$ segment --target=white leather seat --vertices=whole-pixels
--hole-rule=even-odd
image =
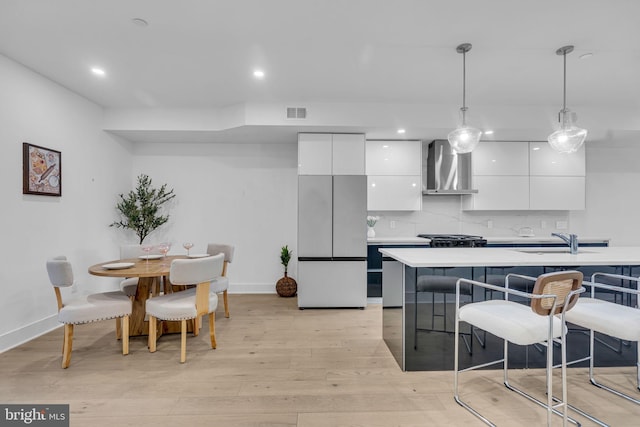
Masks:
[[[48,259],[46,264],[48,275],[51,283],[54,287],[58,305],[58,320],[65,325],[64,330],[62,367],[66,368],[70,365],[74,325],[112,319],[122,318],[122,351],[125,356],[129,351],[129,319],[132,309],[132,303],[128,296],[119,291],[87,295],[68,301],[64,299],[60,288],[72,286],[74,282],[72,267],[64,255]]]
[[[589,360],[589,370],[590,382],[594,385],[640,405],[640,396],[634,397],[609,387],[596,381],[594,368],[595,362],[594,356],[595,338],[594,332],[601,333],[618,339],[637,342],[640,348],[640,309],[596,298],[597,293],[613,293],[627,295],[634,295],[640,299],[640,290],[610,284],[612,283],[635,283],[637,288],[640,278],[616,274],[602,273],[595,273],[587,285],[591,287],[591,297],[583,297],[579,299],[574,309],[567,313],[566,320],[571,323],[590,330],[590,339],[589,356],[580,360]],[[636,388],[640,391],[640,351],[638,357],[636,365]],[[619,300],[624,301],[624,297]]]
[[[228,264],[233,262],[235,249],[233,245],[224,244],[210,243],[207,248],[207,253],[211,255],[215,255],[219,253],[224,253],[224,263],[222,275],[211,283],[211,287],[214,293],[222,293],[225,312],[225,317],[229,318],[230,315],[228,305],[228,296],[227,296],[229,284],[229,280],[227,274]]]
[[[199,324],[198,319],[205,314],[209,314],[209,327],[211,347],[216,349],[215,330],[215,312],[218,302],[217,294],[211,290],[211,282],[220,277],[222,273],[225,255],[221,253],[215,256],[193,259],[174,259],[171,264],[169,277],[172,284],[180,286],[197,284],[194,288],[150,298],[146,303],[146,311],[149,316],[149,346],[150,352],[156,352],[156,340],[158,324],[157,320],[181,321],[181,353],[180,360],[182,364],[186,361],[186,344],[187,320],[193,319],[194,335],[198,335]]]
[[[577,271],[561,271],[541,275],[536,278],[512,274],[507,274],[507,280],[516,277],[520,279],[526,278],[536,282],[530,294],[513,289],[465,279],[460,279],[457,284],[455,327],[454,383],[454,399],[462,406],[489,425],[493,424],[460,398],[458,390],[459,364],[459,323],[463,321],[505,340],[502,359],[466,368],[465,371],[502,363],[504,372],[504,384],[510,389],[547,408],[547,425],[551,425],[551,417],[553,413],[562,415],[564,423],[569,419],[567,413],[566,364],[566,327],[564,323],[564,315],[572,309],[578,299],[578,294],[584,291],[582,287],[583,275]],[[508,342],[520,345],[530,345],[542,342],[547,342],[547,400],[546,404],[536,399],[508,383]],[[482,287],[491,291],[504,293],[505,299],[471,303],[460,306],[460,288],[469,284]],[[552,343],[555,338],[561,338],[562,401],[554,407],[552,391],[553,347]],[[509,295],[531,299],[530,307],[507,299]],[[561,414],[557,408],[562,406]]]

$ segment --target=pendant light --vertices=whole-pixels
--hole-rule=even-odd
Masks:
[[[472,46],[470,43],[464,43],[457,46],[456,51],[463,55],[463,105],[461,109],[461,123],[459,127],[448,134],[448,140],[454,152],[461,154],[471,152],[477,145],[482,134],[480,130],[476,128],[468,126],[466,123],[466,113],[467,109],[466,104],[466,53],[471,50]]]
[[[574,46],[569,45],[559,48],[556,52],[557,55],[562,55],[564,64],[563,97],[563,107],[559,114],[559,129],[551,134],[548,138],[548,142],[553,149],[561,153],[572,153],[578,150],[583,144],[587,135],[587,130],[574,126],[575,116],[566,106],[566,55],[573,51]]]

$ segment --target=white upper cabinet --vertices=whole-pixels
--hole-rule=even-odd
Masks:
[[[462,206],[464,210],[585,210],[585,151],[583,146],[577,153],[565,154],[558,153],[551,148],[547,142],[496,142],[482,141],[474,151],[472,156],[473,168],[473,186],[478,189],[478,194],[465,196]]]
[[[533,176],[586,176],[585,150],[584,145],[576,152],[568,154],[559,153],[551,148],[547,142],[529,142],[530,174]]]
[[[298,137],[298,175],[365,175],[365,139],[364,134],[332,134],[310,133],[300,133]]]
[[[332,134],[298,134],[298,175],[332,175]]]
[[[486,176],[479,175],[473,177],[473,187],[478,190],[477,194],[469,195],[465,195],[462,202],[464,210],[525,210],[529,209],[529,176],[502,175]]]
[[[364,134],[332,134],[332,147],[333,151],[332,164],[332,175],[365,175],[365,138]]]
[[[421,141],[388,141],[368,140],[366,143],[366,174],[379,176],[386,175],[400,176],[405,175],[421,175],[421,169],[422,145]]]
[[[422,141],[390,140],[386,141],[368,140],[366,144],[366,171],[368,184],[367,197],[368,195],[367,209],[374,211],[409,211],[422,210]]]
[[[529,174],[528,142],[482,141],[473,152],[472,157],[472,175],[477,176],[502,176],[506,175],[519,176]]]
[[[410,211],[421,210],[422,195],[421,190],[421,175],[416,175],[412,176],[406,175],[405,176],[397,175],[377,176],[367,175],[367,209],[373,211]]]

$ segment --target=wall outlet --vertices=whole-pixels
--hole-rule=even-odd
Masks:
[[[547,228],[547,222],[543,220],[540,223],[540,228],[543,229]]]
[[[568,222],[566,221],[556,221],[556,229],[563,230],[568,228]]]
[[[487,228],[492,229],[493,227],[493,222],[492,220],[488,220],[487,223]]]
[[[390,222],[389,220],[389,225],[390,229],[395,229],[396,227],[396,222],[395,220],[391,220]]]

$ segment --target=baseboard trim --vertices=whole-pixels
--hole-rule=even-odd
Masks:
[[[62,324],[58,322],[57,314],[45,318],[0,335],[0,353],[2,353],[25,343],[49,332],[57,328],[62,327]]]
[[[276,294],[275,283],[272,284],[256,283],[255,284],[249,283],[238,284],[230,283],[228,293],[233,294]]]

